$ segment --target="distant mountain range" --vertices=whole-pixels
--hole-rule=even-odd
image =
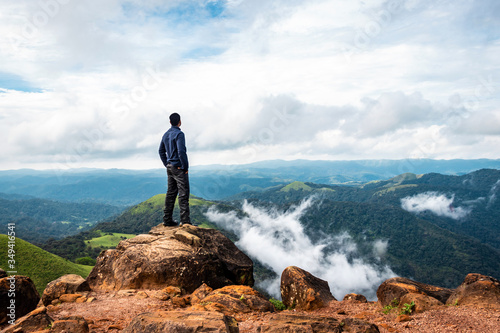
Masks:
[[[500,160],[477,159],[473,160],[453,160],[407,159],[401,160],[318,161],[300,160],[288,161],[274,160],[242,165],[223,165],[193,166],[190,171],[190,179],[193,195],[210,200],[219,200],[246,191],[261,191],[273,185],[281,185],[296,181],[331,184],[357,185],[372,181],[388,179],[404,173],[424,174],[433,172],[448,175],[463,175],[483,168],[500,169]],[[141,202],[155,195],[166,191],[166,175],[164,169],[147,170],[97,169],[77,169],[73,170],[48,170],[44,171],[28,170],[14,170],[0,171],[0,193],[28,196],[68,202],[95,202],[127,207]]]
[[[407,173],[382,181],[374,181],[358,186],[334,185],[295,181],[287,184],[276,185],[263,190],[239,193],[224,201],[208,201],[194,196],[191,200],[192,217],[195,224],[205,227],[217,227],[236,242],[244,236],[246,242],[253,242],[267,252],[286,249],[294,241],[304,242],[314,249],[337,256],[342,254],[351,266],[359,262],[376,267],[388,267],[398,275],[415,279],[422,282],[447,287],[456,287],[468,273],[473,272],[500,277],[500,201],[496,199],[500,181],[500,170],[485,169],[458,176],[443,175],[434,173],[422,175]],[[43,248],[73,261],[76,257],[95,256],[97,252],[86,245],[86,241],[106,233],[140,234],[161,222],[164,194],[160,194],[132,207],[113,220],[96,225],[93,229],[68,238],[43,244]],[[282,224],[294,222],[288,219],[279,220],[280,215],[295,215],[294,211],[305,200],[311,200],[311,204],[298,215],[304,234],[298,237],[294,230],[273,226],[278,220]],[[269,263],[261,262],[254,257],[257,267],[258,276],[255,280],[274,277]],[[267,231],[271,230],[267,243],[261,243],[258,237]],[[249,238],[241,232],[244,225],[252,230],[254,236]],[[217,213],[225,222],[221,224],[210,217]]]

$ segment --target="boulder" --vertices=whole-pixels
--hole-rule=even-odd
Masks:
[[[221,313],[213,312],[168,311],[159,311],[151,313],[143,313],[133,319],[129,326],[125,328],[124,333],[158,333],[162,332],[179,333],[201,333],[206,332],[235,333],[239,332],[237,322],[232,318]]]
[[[410,304],[413,302],[415,304],[412,311],[417,313],[421,313],[443,305],[443,303],[433,297],[423,294],[413,293],[409,293],[402,296],[399,301],[399,308],[403,310],[404,304]]]
[[[379,303],[383,306],[391,305],[392,301],[396,299],[399,305],[403,296],[410,293],[426,295],[436,299],[444,305],[454,290],[420,283],[406,278],[398,277],[394,278],[391,278],[383,282],[377,289],[377,295]]]
[[[18,319],[15,324],[10,326],[1,332],[4,333],[30,332],[38,331],[45,329],[51,325],[53,321],[51,317],[47,313],[47,309],[42,306],[32,311],[24,316]]]
[[[367,300],[365,296],[360,294],[351,293],[344,296],[343,301],[354,301],[363,303],[367,303]]]
[[[43,293],[42,298],[43,305],[47,306],[54,300],[60,297],[65,294],[74,294],[81,291],[90,291],[89,287],[85,279],[78,275],[74,274],[67,274],[59,278],[48,283]]]
[[[253,285],[253,263],[250,258],[238,249],[230,240],[217,230],[200,228],[188,225],[180,227],[165,227],[161,224],[152,229],[149,234],[142,234],[130,239],[121,241],[116,249],[104,251],[98,256],[96,264],[87,279],[90,287],[94,290],[147,289],[162,289],[168,286],[177,286],[191,293],[205,282],[213,288],[220,288],[227,285]]]
[[[446,304],[451,305],[472,305],[482,307],[500,308],[500,281],[492,277],[474,273],[472,273],[467,275],[462,284],[457,288],[455,290],[447,300]]]
[[[192,307],[195,310],[215,311],[224,313],[226,315],[238,316],[240,314],[254,312],[274,312],[274,306],[257,291],[250,287],[233,285],[234,286],[228,286],[215,290],[210,293],[197,304]]]
[[[327,282],[314,276],[308,272],[295,266],[289,266],[282,272],[280,289],[283,303],[288,308],[295,308],[305,310],[314,310],[328,305],[329,301],[336,300],[331,293]]]
[[[293,314],[277,313],[265,318],[265,321],[260,321],[250,329],[245,329],[245,332],[270,332],[275,333],[279,332],[288,333],[301,333],[305,332],[324,333],[332,333],[343,332],[343,325],[341,321],[332,317],[314,316]],[[241,326],[245,326],[244,322]]]
[[[378,326],[372,323],[369,323],[363,320],[355,318],[346,318],[342,320],[342,332],[351,332],[374,333],[379,333],[380,331],[378,328]]]
[[[16,275],[17,276],[5,277],[0,279],[0,324],[22,317],[36,308],[39,301],[40,297],[33,282],[29,277]]]
[[[50,333],[64,333],[68,332],[75,333],[85,333],[89,332],[89,326],[87,322],[83,317],[79,316],[71,316],[69,317],[63,317],[58,320],[54,321],[51,328]]]
[[[191,304],[193,305],[198,304],[213,291],[213,289],[205,284],[202,284],[201,286],[194,291],[191,295]]]

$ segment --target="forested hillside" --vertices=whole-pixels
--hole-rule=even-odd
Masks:
[[[497,200],[497,193],[500,189],[500,170],[484,169],[460,176],[443,175],[434,173],[422,175],[418,175],[407,173],[387,180],[370,182],[360,186],[352,186],[330,185],[297,182],[287,185],[279,185],[264,191],[244,192],[228,198],[229,202],[238,202],[244,199],[251,199],[283,205],[299,201],[311,196],[321,199],[336,201],[363,202],[383,206],[401,207],[405,199],[412,203],[415,207],[409,209],[420,218],[446,229],[465,236],[471,236],[500,250],[500,200]],[[463,212],[463,216],[459,216],[459,212]]]
[[[242,193],[224,202],[208,201],[195,197],[191,198],[191,212],[193,224],[203,227],[217,227],[236,242],[240,238],[234,224],[245,224],[246,219],[271,219],[290,212],[305,199],[310,199],[312,203],[300,216],[300,222],[310,242],[319,244],[327,238],[347,237],[355,250],[348,253],[347,258],[352,264],[359,260],[377,267],[388,267],[396,274],[426,283],[455,288],[468,273],[475,272],[500,277],[499,226],[498,222],[500,201],[495,200],[500,170],[481,170],[466,175],[458,176],[405,174],[383,181],[370,182],[362,186],[347,186],[306,183],[296,181],[285,185],[274,186],[266,190]],[[129,209],[115,219],[100,223],[91,230],[60,240],[49,240],[42,248],[71,260],[86,257],[95,258],[101,250],[110,245],[111,238],[117,241],[130,235],[147,232],[162,221],[165,194],[159,194]],[[287,246],[287,236],[276,234],[260,247]],[[252,217],[244,208],[244,201],[266,213]],[[254,228],[255,236],[265,232],[265,223],[260,226],[248,222],[247,228]],[[222,215],[226,224],[218,224],[210,218],[210,211]],[[333,241],[321,250],[325,253],[339,251]],[[269,272],[255,259],[261,277],[269,276]],[[174,215],[178,218],[177,206]]]
[[[0,225],[6,225],[9,223],[15,223],[17,236],[32,243],[41,243],[51,238],[57,239],[78,233],[78,232],[89,229],[98,222],[117,215],[122,212],[123,208],[103,204],[91,203],[78,203],[58,202],[49,200],[32,198],[30,199],[11,199],[9,200],[0,198]]]

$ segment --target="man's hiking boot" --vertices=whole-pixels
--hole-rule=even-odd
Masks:
[[[163,222],[163,226],[168,227],[178,226],[178,225],[177,221],[173,220],[175,221],[171,221],[169,222],[165,221]]]
[[[178,225],[180,226],[187,225],[192,225],[192,223],[190,222],[182,222]]]

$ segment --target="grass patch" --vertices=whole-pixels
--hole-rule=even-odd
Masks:
[[[15,271],[17,271],[17,275],[29,276],[33,281],[40,295],[42,295],[43,291],[48,283],[66,274],[76,274],[86,278],[92,269],[92,266],[79,265],[48,252],[34,245],[19,238],[15,239]],[[7,265],[9,258],[7,256],[8,252],[4,249],[7,249],[8,239],[7,235],[0,234],[0,262],[1,268],[7,271],[13,271]]]
[[[99,247],[103,247],[107,248],[116,247],[120,241],[126,239],[131,238],[137,236],[134,234],[117,233],[113,233],[110,235],[108,234],[100,233],[104,235],[103,236],[95,238],[90,239],[92,240],[87,240],[84,242],[94,248]]]
[[[299,190],[308,191],[312,191],[312,188],[304,183],[299,181],[295,181],[287,185],[280,190],[280,192],[288,192],[292,190]]]
[[[164,208],[166,193],[162,193],[154,196],[147,200],[131,208],[129,211],[131,214],[136,215],[147,213],[156,210]],[[189,201],[190,206],[208,206],[213,204],[213,202],[207,201],[198,197],[191,195]],[[178,197],[176,200],[175,206],[178,207]]]

